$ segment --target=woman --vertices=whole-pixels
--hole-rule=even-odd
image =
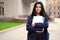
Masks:
[[[42,2],[36,2],[33,9],[32,13],[28,18],[26,28],[28,32],[27,39],[28,40],[38,40],[42,39],[40,40],[48,40],[48,29],[47,31],[48,25],[48,20],[49,18],[45,12]],[[33,17],[35,16],[40,16],[44,17],[44,23],[32,23]],[[40,35],[38,35],[42,37],[39,39],[37,39],[36,33],[38,32],[36,31],[41,31],[43,33]]]

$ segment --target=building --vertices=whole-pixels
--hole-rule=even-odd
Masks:
[[[60,0],[46,0],[46,5],[47,3],[46,7],[46,11],[49,16],[51,16],[51,15],[55,17],[59,17],[60,15]]]
[[[38,1],[42,1],[43,2],[42,0],[0,0],[0,21],[1,19],[8,20],[6,19],[11,20],[11,18],[18,18],[25,17],[31,14],[34,3]]]
[[[0,21],[1,19],[8,20],[6,19],[11,20],[11,18],[23,18],[31,14],[33,7],[35,2],[39,1],[43,2],[45,9],[48,15],[55,15],[53,16],[58,17],[60,13],[60,1],[58,0],[0,0]]]

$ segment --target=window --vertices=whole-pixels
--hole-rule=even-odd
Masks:
[[[4,2],[0,2],[0,15],[4,15]]]

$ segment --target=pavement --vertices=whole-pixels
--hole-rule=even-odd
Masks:
[[[11,30],[6,31],[2,32],[0,32],[0,40],[27,40],[27,33],[26,28],[26,24],[22,25],[20,28],[20,26]],[[54,22],[49,22],[49,29],[48,27],[49,35],[49,40],[60,40],[60,19],[56,18]]]
[[[60,40],[60,19],[58,18],[56,18],[54,22],[50,22],[49,25],[49,29],[48,27],[49,33],[49,40]]]
[[[0,40],[26,40],[27,36],[26,37],[27,33],[27,32],[25,28],[25,24],[20,27],[15,28],[10,30],[7,30],[3,32],[0,32]]]

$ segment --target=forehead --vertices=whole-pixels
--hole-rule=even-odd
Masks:
[[[41,4],[37,4],[36,6],[40,6],[41,8]]]

